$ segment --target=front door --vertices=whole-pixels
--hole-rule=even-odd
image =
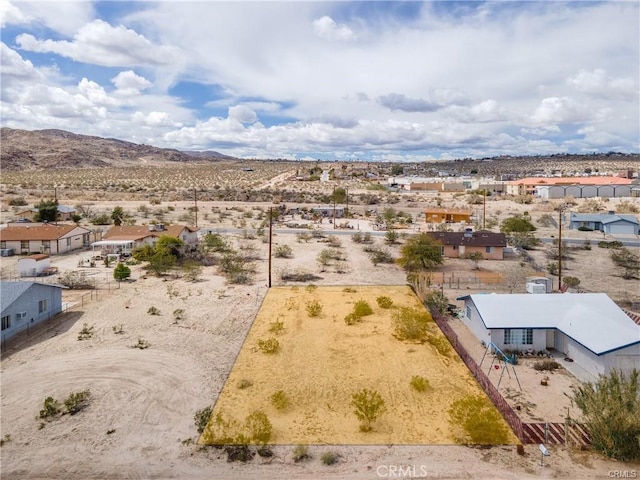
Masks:
[[[558,330],[555,330],[555,335],[554,348],[558,351],[564,354],[568,353],[567,352],[566,337],[567,336]]]

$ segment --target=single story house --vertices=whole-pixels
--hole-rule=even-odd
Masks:
[[[17,266],[18,273],[20,277],[32,277],[49,275],[57,272],[57,267],[50,267],[50,257],[46,254],[34,254],[18,259]]]
[[[76,213],[76,209],[74,207],[62,205],[57,205],[57,220],[62,221],[70,221],[72,216],[72,215]],[[36,214],[40,211],[36,208],[32,208],[30,209],[16,213],[17,218],[33,221],[35,220]]]
[[[573,360],[585,373],[581,380],[592,381],[600,375],[606,375],[615,369],[628,373],[635,368],[640,370],[640,327],[604,293],[594,293],[576,294],[566,293],[562,294],[474,294],[457,298],[464,301],[464,322],[477,338],[486,345],[492,343],[502,350],[519,351],[532,350],[536,352],[552,349]]]
[[[91,230],[72,224],[63,224],[39,223],[37,224],[9,224],[5,227],[0,229],[0,249],[13,249],[16,254],[44,253],[52,255],[64,253],[88,246],[90,242]]]
[[[473,212],[471,210],[461,209],[433,208],[429,208],[425,210],[425,219],[426,223],[460,223],[458,222],[470,223],[470,219]]]
[[[14,335],[56,315],[62,311],[62,289],[67,287],[36,282],[19,281],[15,282],[0,282],[1,337],[3,342]]]
[[[639,235],[640,223],[638,219],[635,215],[629,214],[618,215],[613,213],[601,214],[592,214],[570,213],[569,229],[577,229],[584,227],[609,234],[628,234]]]
[[[112,226],[103,236],[101,241],[92,243],[93,248],[99,247],[105,253],[130,253],[135,248],[147,245],[154,245],[161,236],[169,236],[176,237],[183,241],[186,245],[194,245],[198,243],[197,231],[189,226],[181,225],[150,224],[145,226],[131,225]]]
[[[442,245],[442,255],[447,258],[461,258],[473,253],[481,253],[484,259],[496,259],[500,260],[504,259],[504,250],[507,245],[506,235],[503,233],[496,233],[482,230],[474,232],[470,231],[460,232],[427,232],[425,233]]]

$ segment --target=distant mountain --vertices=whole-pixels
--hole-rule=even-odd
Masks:
[[[213,151],[189,153],[173,149],[164,149],[142,144],[142,145],[115,139],[75,134],[67,131],[53,129],[32,131],[4,128],[0,128],[0,168],[7,170],[21,170],[59,168],[81,168],[168,165],[179,163],[197,163],[235,159]]]

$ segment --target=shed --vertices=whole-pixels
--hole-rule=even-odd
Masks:
[[[19,259],[17,263],[18,267],[18,273],[20,277],[33,277],[46,275],[50,266],[50,257],[46,254],[34,254]]]

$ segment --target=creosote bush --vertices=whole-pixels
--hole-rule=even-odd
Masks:
[[[266,414],[260,411],[255,411],[246,417],[245,422],[245,427],[249,435],[250,440],[259,444],[264,444],[268,443],[272,435],[273,427]]]
[[[298,445],[297,445],[293,452],[293,456],[294,462],[298,463],[307,459],[311,458],[310,454],[308,453],[308,449],[307,445],[304,445],[300,444]]]
[[[237,388],[241,389],[245,389],[250,387],[254,384],[252,382],[246,379],[243,379],[239,381],[237,385]]]
[[[284,330],[284,322],[280,320],[279,320],[271,322],[269,328],[269,332],[276,334],[281,334]]]
[[[561,368],[560,364],[554,360],[550,359],[543,359],[545,360],[538,361],[534,363],[533,368],[538,371],[552,371]]]
[[[431,325],[433,321],[431,317],[426,311],[407,307],[403,307],[393,312],[392,319],[394,330],[394,336],[400,340],[405,340],[418,341],[422,342],[426,340]]]
[[[313,300],[306,303],[306,310],[309,317],[316,317],[320,316],[323,307],[322,306],[319,301],[315,300]]]
[[[360,431],[367,432],[372,430],[372,425],[386,410],[386,405],[384,400],[378,392],[368,389],[364,389],[353,394],[351,404],[354,408],[354,413],[361,422]]]
[[[156,307],[155,306],[152,306],[147,310],[147,314],[152,315],[159,315],[161,314],[160,310]]]
[[[280,410],[284,410],[291,404],[289,399],[283,390],[280,390],[271,395],[271,402],[276,409]]]
[[[376,301],[379,307],[385,309],[391,308],[393,304],[393,300],[389,297],[385,296],[380,296],[376,298]]]
[[[455,401],[449,410],[450,422],[452,425],[461,427],[464,433],[458,440],[462,443],[473,444],[490,444],[495,445],[504,444],[509,441],[509,432],[502,418],[489,399],[483,395],[468,395],[460,399]]]
[[[271,337],[265,340],[262,339],[258,340],[258,346],[261,351],[266,354],[274,354],[278,352],[280,348],[280,343],[275,337]]]
[[[92,324],[90,327],[87,323],[84,323],[82,328],[78,335],[77,339],[81,341],[84,340],[92,338],[95,332],[95,328]]]
[[[210,405],[204,408],[197,411],[194,416],[194,422],[197,428],[197,432],[202,435],[211,415],[212,409]]]
[[[354,307],[353,313],[361,317],[371,315],[373,314],[373,310],[371,306],[364,300],[361,300],[357,301]]]
[[[71,393],[67,399],[65,399],[64,404],[66,409],[66,413],[73,415],[79,412],[88,406],[89,399],[91,394],[89,389],[83,391]]]
[[[425,378],[421,376],[415,375],[411,378],[410,382],[410,386],[415,390],[419,392],[423,392],[427,390],[428,389],[430,385],[428,379]]]
[[[324,465],[333,465],[339,462],[340,455],[334,452],[330,451],[327,452],[324,452],[321,456],[321,460]]]

